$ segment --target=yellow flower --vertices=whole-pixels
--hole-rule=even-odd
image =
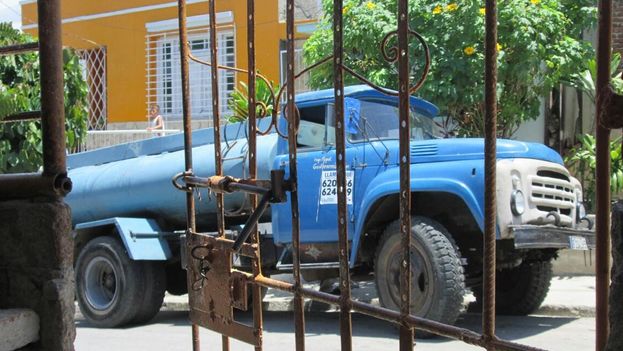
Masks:
[[[486,9],[484,8],[480,8],[479,11],[480,15],[483,15],[483,17],[486,13]]]
[[[463,50],[466,55],[469,56],[473,55],[475,52],[475,48],[471,46],[467,46],[469,47],[465,47],[464,50]]]
[[[534,5],[539,5],[541,1],[542,0],[530,0],[530,2]]]
[[[441,13],[443,9],[442,8],[441,6],[437,5],[432,11],[433,14],[436,15]]]
[[[451,3],[447,5],[446,8],[447,11],[453,11],[458,9],[458,5],[455,3]]]
[[[370,10],[374,9],[376,6],[376,4],[372,3],[374,2],[369,1],[366,3],[366,7]]]
[[[348,6],[344,6],[342,11],[343,13],[344,14],[345,14],[349,11],[350,7],[347,5]]]
[[[496,50],[499,51],[503,49],[501,48],[503,48],[501,44],[497,43],[496,46]]]

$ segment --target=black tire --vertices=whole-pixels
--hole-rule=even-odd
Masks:
[[[134,263],[142,264],[145,273],[144,290],[142,303],[135,316],[130,323],[135,324],[144,324],[153,318],[159,311],[162,305],[166,288],[166,276],[162,262],[156,261],[139,261]]]
[[[118,327],[133,321],[143,309],[143,303],[145,288],[145,265],[140,262],[130,260],[123,245],[113,237],[103,236],[94,239],[87,243],[78,256],[76,267],[76,294],[81,312],[89,322],[98,327]]]
[[[463,306],[465,288],[463,267],[460,260],[460,256],[450,236],[442,225],[430,219],[416,216],[412,218],[412,264],[413,279],[411,306],[411,314],[447,324],[454,324],[462,310]],[[399,290],[400,282],[399,273],[402,254],[400,228],[400,221],[394,221],[385,230],[378,246],[375,259],[375,280],[381,305],[392,310],[400,310],[400,297]],[[427,337],[431,334],[417,332],[419,337]]]
[[[502,315],[527,315],[536,311],[541,305],[548,293],[552,276],[552,264],[550,260],[545,261],[534,261],[524,262],[518,266],[510,269],[505,269],[497,271],[496,276],[496,313]],[[474,290],[477,306],[482,306],[482,286],[478,286]]]

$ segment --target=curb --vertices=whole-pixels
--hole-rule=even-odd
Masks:
[[[554,317],[569,317],[580,318],[595,317],[596,312],[594,306],[578,306],[556,305],[543,305],[531,315],[538,315]],[[263,310],[269,312],[293,312],[293,300],[290,298],[278,298],[274,299],[268,298],[263,303]],[[168,299],[166,296],[161,311],[189,311],[188,301],[181,301],[183,296],[177,296],[172,299]],[[305,311],[310,312],[322,312],[337,311],[336,307],[321,302],[306,300],[304,307]],[[378,299],[370,302],[374,305],[378,305]]]

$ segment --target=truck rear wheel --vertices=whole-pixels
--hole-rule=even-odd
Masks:
[[[536,261],[524,262],[518,266],[510,269],[505,269],[497,271],[496,276],[496,310],[497,314],[506,315],[527,315],[536,311],[541,305],[548,293],[552,276],[552,264],[550,260],[544,261]],[[477,306],[482,306],[482,287],[478,286],[474,292],[476,298]]]
[[[432,220],[422,217],[413,217],[411,233],[412,237],[412,266],[411,313],[418,316],[448,324],[454,324],[462,309],[465,289],[463,268],[461,264],[459,255],[448,233],[442,225]],[[377,248],[374,271],[377,289],[381,305],[389,309],[400,310],[400,270],[402,254],[400,228],[400,221],[394,221],[385,230]],[[425,332],[420,336],[429,336]]]
[[[94,239],[85,245],[78,257],[76,265],[76,288],[77,298],[81,312],[88,321],[98,327],[116,327],[132,322],[143,322],[157,313],[161,303],[161,297],[156,310],[154,311],[158,296],[164,294],[164,279],[160,279],[160,285],[155,285],[151,282],[154,277],[159,276],[158,267],[152,262],[142,262],[130,260],[123,245],[113,237],[103,236]]]

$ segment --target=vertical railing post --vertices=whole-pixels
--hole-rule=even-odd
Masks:
[[[400,272],[400,293],[401,299],[400,310],[403,321],[407,319],[410,313],[411,289],[411,223],[410,152],[410,100],[409,59],[409,23],[408,0],[398,0],[398,25],[397,34],[398,38],[399,106],[399,146],[400,168],[399,174],[400,182],[400,222],[402,257]],[[414,330],[404,322],[400,325],[400,351],[412,350],[414,341]]]
[[[295,31],[294,24],[294,0],[286,0],[286,24],[287,38],[286,45],[287,65],[286,90],[287,94],[286,99],[286,116],[288,123],[288,144],[291,191],[292,243],[293,272],[295,283],[294,309],[295,325],[295,333],[296,351],[303,351],[305,348],[304,332],[305,332],[303,301],[304,301],[300,292],[301,284],[300,259],[300,220],[298,192],[297,159],[297,140],[298,126],[299,122],[294,99],[295,93],[295,64],[294,55],[295,51],[294,42],[294,35]]]
[[[223,175],[223,168],[221,150],[220,114],[218,67],[218,50],[215,3],[216,0],[209,0],[209,25],[211,68],[212,111],[213,119],[214,149],[215,175],[219,176]],[[225,233],[224,228],[225,224],[224,215],[224,197],[222,193],[216,193],[216,212],[218,233],[220,237],[224,237]],[[229,338],[222,334],[222,347],[223,351],[229,350]]]
[[[486,340],[495,340],[495,312],[496,258],[496,142],[497,120],[497,100],[496,96],[497,74],[497,5],[496,0],[486,0],[485,10],[486,14],[485,24],[486,28],[485,45],[485,167],[485,227],[483,251],[484,255],[483,304],[482,322],[483,336]],[[495,349],[493,346],[489,346],[489,350]]]
[[[256,75],[255,52],[255,15],[254,4],[255,0],[247,0],[247,16],[248,70],[248,128],[249,178],[253,179],[257,179],[257,135],[256,112]],[[262,340],[262,328],[263,320],[261,287],[255,283],[252,287],[253,306],[252,306],[254,326],[255,330],[259,333],[259,339]],[[261,261],[260,242],[259,231],[255,225],[251,234],[252,240],[257,246],[257,258],[253,259],[253,275],[256,277],[261,275]],[[251,208],[257,208],[258,200],[257,195],[250,195],[251,199]],[[263,346],[261,341],[260,344],[255,347],[256,351],[261,351]]]
[[[182,103],[183,121],[184,143],[185,172],[191,174],[193,170],[192,149],[192,135],[191,114],[190,101],[189,78],[189,51],[186,22],[187,18],[186,0],[178,0],[178,12],[179,34],[182,93]],[[187,229],[186,233],[187,237],[196,232],[195,209],[195,202],[192,192],[186,192],[187,222]],[[200,351],[199,326],[193,323],[192,326],[192,339],[193,351]],[[193,270],[188,267],[188,275],[193,275]],[[192,277],[188,277],[189,281],[193,281]],[[188,248],[181,248],[182,251]],[[189,237],[186,241],[190,242]]]
[[[596,320],[596,351],[604,350],[608,336],[608,291],[610,280],[610,207],[610,156],[609,147],[610,131],[602,122],[602,117],[607,111],[607,98],[609,91],[612,30],[612,0],[600,0],[599,5],[599,20],[597,50],[596,114],[596,172],[595,176],[596,198]]]
[[[37,1],[38,11],[39,33],[40,76],[41,92],[41,119],[43,152],[43,175],[54,177],[67,174],[66,163],[66,146],[65,129],[63,64],[62,41],[61,0]]]
[[[349,268],[348,221],[346,188],[346,168],[345,135],[344,94],[343,67],[343,5],[342,0],[334,0],[333,25],[333,66],[335,110],[335,125],[337,200],[338,239],[340,284],[340,327],[341,347],[342,351],[352,350],[351,291]]]

